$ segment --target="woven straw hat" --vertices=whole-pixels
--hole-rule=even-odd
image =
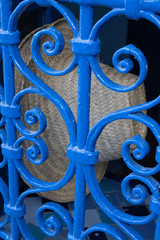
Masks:
[[[53,104],[41,96],[33,94],[29,94],[23,97],[22,104],[23,113],[37,106],[43,111],[47,118],[47,129],[42,135],[43,138],[48,145],[49,153],[49,159],[39,166],[35,165],[28,161],[25,156],[23,160],[26,166],[33,175],[39,179],[50,182],[54,182],[61,179],[64,175],[69,161],[66,156],[66,148],[69,143],[69,139],[66,126],[59,112]],[[64,49],[60,55],[51,57],[46,56],[41,49],[41,53],[44,60],[50,67],[59,70],[65,69],[70,63],[73,57],[73,54],[70,49],[70,41],[73,37],[72,31],[67,23],[63,18],[49,25],[46,25],[31,32],[21,43],[19,47],[22,58],[32,71],[38,76],[60,95],[68,103],[76,118],[77,112],[78,82],[77,69],[70,73],[64,76],[56,77],[47,75],[37,68],[32,58],[30,51],[30,47],[33,36],[39,30],[53,26],[61,32],[65,40],[65,45]],[[96,147],[99,152],[99,160],[95,167],[98,181],[102,179],[107,167],[107,161],[121,158],[121,148],[124,141],[138,134],[145,138],[147,129],[146,126],[131,120],[119,120],[108,125],[102,133],[97,143]],[[129,93],[120,93],[109,90],[100,83],[92,73],[91,99],[90,122],[90,128],[99,120],[111,112],[133,105],[145,102],[145,90],[143,84],[135,90]],[[74,200],[75,179],[73,179],[64,187],[57,191],[46,192],[40,194],[45,197],[58,202],[68,202]],[[120,84],[129,85],[133,84],[137,80],[137,76],[130,74],[120,74],[114,69],[101,63],[101,67],[106,75],[111,79]],[[17,92],[32,85],[17,69],[15,69],[16,89]],[[46,35],[42,37],[41,45],[48,40],[53,41],[53,39],[49,36]],[[25,143],[24,148],[29,147],[28,143]],[[87,188],[87,193],[89,192]]]

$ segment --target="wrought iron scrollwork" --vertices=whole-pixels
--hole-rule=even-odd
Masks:
[[[128,238],[141,240],[144,238],[130,226],[146,224],[158,217],[155,240],[159,239],[160,198],[159,193],[160,183],[153,178],[154,174],[160,171],[160,126],[156,121],[141,112],[155,106],[160,103],[160,96],[149,102],[112,112],[98,122],[89,130],[90,91],[91,77],[91,70],[102,84],[113,91],[124,92],[132,91],[145,81],[148,70],[147,62],[143,53],[132,44],[117,50],[112,59],[114,67],[117,71],[124,74],[130,72],[134,66],[133,61],[128,57],[121,60],[122,55],[130,55],[138,61],[140,69],[139,77],[133,85],[127,86],[120,85],[111,80],[103,73],[97,56],[100,51],[100,44],[99,35],[103,26],[117,16],[123,15],[136,20],[143,18],[153,23],[160,29],[160,19],[159,15],[160,1],[154,0],[150,1],[140,0],[82,0],[22,0],[12,13],[11,11],[11,0],[1,0],[1,19],[0,42],[2,49],[4,76],[4,89],[0,85],[0,108],[2,117],[0,123],[0,137],[2,141],[2,153],[4,157],[0,167],[8,164],[9,180],[9,188],[0,177],[0,191],[4,199],[4,209],[6,216],[5,222],[0,223],[0,238],[20,240],[20,234],[26,239],[35,240],[28,228],[24,218],[25,212],[24,199],[30,194],[58,190],[65,186],[76,174],[75,209],[75,219],[71,217],[70,213],[59,204],[51,202],[40,207],[37,212],[37,221],[40,228],[46,235],[54,237],[62,230],[62,224],[59,218],[52,216],[45,220],[42,212],[48,209],[56,212],[69,228],[68,240],[84,239],[91,233],[95,231],[101,231],[119,240]],[[137,205],[143,203],[148,195],[148,187],[152,193],[150,207],[151,213],[146,216],[133,216],[120,211],[110,203],[101,190],[96,177],[94,166],[98,160],[98,153],[95,148],[97,141],[105,127],[110,123],[120,119],[130,119],[146,125],[153,133],[159,144],[156,150],[156,157],[157,165],[152,168],[146,168],[136,162],[145,158],[149,151],[149,144],[139,135],[127,140],[122,147],[122,154],[124,161],[133,173],[126,177],[122,183],[122,192],[127,201]],[[65,43],[62,33],[54,27],[43,29],[34,34],[31,45],[32,58],[39,69],[46,74],[54,76],[60,76],[68,74],[78,65],[79,83],[77,123],[69,106],[62,97],[31,71],[24,61],[18,48],[20,40],[20,34],[17,30],[18,21],[26,8],[35,3],[39,6],[46,7],[51,6],[59,11],[67,21],[73,32],[74,37],[71,41],[71,51],[75,54],[67,69],[61,70],[53,69],[45,63],[41,55],[40,48],[41,38],[44,34],[51,36],[54,40],[45,42],[42,47],[44,53],[48,56],[57,56],[63,51]],[[24,96],[31,93],[42,96],[50,101],[59,111],[67,127],[70,141],[67,151],[67,155],[70,160],[68,168],[63,178],[56,182],[45,182],[33,176],[26,167],[22,160],[24,154],[22,144],[25,140],[34,143],[26,151],[27,159],[34,164],[39,165],[48,159],[49,151],[45,142],[40,136],[46,129],[47,124],[46,115],[37,107],[29,110],[24,114],[25,123],[31,126],[39,122],[39,128],[35,131],[28,129],[21,119],[21,101]],[[97,224],[84,231],[85,203],[85,192],[86,184],[96,202],[105,214],[111,218],[121,230],[107,224]],[[15,94],[13,63],[18,69],[34,86],[23,90]],[[104,5],[113,9],[93,25],[93,5]],[[67,1],[78,4],[80,8],[80,20],[78,21],[69,9],[62,4]],[[18,172],[32,187],[19,196],[18,189]],[[3,228],[10,220],[11,224],[11,234],[7,233]],[[129,182],[135,180],[142,182],[131,189]],[[130,148],[131,144],[136,146],[131,155]],[[22,135],[17,138],[16,130]]]

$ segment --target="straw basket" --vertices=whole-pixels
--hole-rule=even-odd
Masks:
[[[32,94],[29,94],[22,99],[22,108],[24,112],[37,106],[43,111],[47,118],[47,129],[42,135],[49,148],[49,159],[40,166],[35,165],[28,161],[25,156],[23,160],[26,166],[33,175],[38,178],[45,181],[52,182],[59,180],[64,176],[69,161],[66,156],[66,150],[69,140],[67,129],[59,112],[52,103],[40,96]],[[40,51],[45,62],[51,67],[58,70],[61,70],[67,67],[73,58],[73,54],[70,49],[70,41],[73,37],[72,31],[64,19],[61,19],[51,24],[35,30],[28,35],[21,43],[19,47],[22,57],[31,70],[59,94],[68,103],[76,118],[77,114],[78,82],[77,69],[66,75],[65,76],[55,77],[44,74],[34,63],[30,51],[30,45],[34,34],[43,28],[47,28],[53,26],[59,30],[63,34],[65,41],[65,45],[64,49],[60,55],[52,57],[46,56],[43,51]],[[99,152],[99,160],[95,167],[98,181],[102,179],[106,170],[108,161],[121,158],[121,147],[125,140],[139,134],[145,139],[147,128],[143,124],[129,120],[119,120],[108,125],[102,133],[97,143],[96,147]],[[127,93],[120,93],[112,91],[103,86],[92,73],[90,124],[90,128],[99,120],[111,112],[127,107],[141,103],[146,102],[144,85],[143,84],[134,91]],[[57,191],[46,192],[40,194],[45,197],[58,202],[68,202],[74,200],[75,179],[73,179],[64,187]],[[137,76],[130,74],[120,74],[114,69],[106,65],[100,64],[105,74],[111,79],[120,84],[129,85],[133,84],[137,80]],[[16,90],[17,92],[32,85],[31,83],[19,73],[19,71],[15,68]],[[42,44],[49,40],[54,41],[50,36],[46,35],[42,37]],[[29,143],[25,143],[24,148],[29,147]],[[87,188],[87,193],[89,192]]]

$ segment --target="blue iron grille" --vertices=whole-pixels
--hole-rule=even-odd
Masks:
[[[125,15],[130,19],[138,20],[145,19],[151,22],[160,28],[160,0],[38,0],[22,0],[12,12],[12,0],[0,0],[1,21],[0,40],[0,52],[3,62],[3,79],[4,87],[0,84],[0,95],[1,101],[0,106],[1,116],[0,127],[1,146],[3,158],[0,164],[1,169],[8,164],[8,185],[0,177],[0,191],[4,200],[4,210],[6,217],[4,221],[0,223],[0,239],[15,240],[23,238],[29,240],[35,239],[29,230],[25,221],[26,208],[24,202],[25,198],[30,194],[58,190],[67,184],[76,175],[74,219],[66,209],[59,204],[54,202],[45,203],[37,212],[37,222],[42,231],[47,235],[53,237],[57,235],[62,229],[61,219],[65,222],[68,228],[67,240],[85,240],[90,233],[97,231],[103,232],[117,240],[132,239],[140,240],[145,239],[131,225],[144,225],[157,218],[154,240],[160,240],[160,201],[159,182],[152,176],[160,170],[160,147],[157,145],[155,158],[158,165],[151,168],[144,167],[135,160],[143,160],[149,151],[149,144],[139,135],[127,140],[122,147],[122,154],[124,162],[132,172],[122,182],[122,192],[127,201],[136,204],[143,203],[148,195],[148,191],[152,192],[150,203],[150,213],[146,216],[133,216],[121,211],[111,204],[101,190],[96,177],[94,165],[98,162],[98,153],[95,148],[96,143],[104,128],[110,123],[120,119],[130,119],[146,125],[152,132],[160,144],[160,127],[158,123],[143,112],[155,106],[160,103],[160,97],[146,103],[112,112],[100,120],[89,130],[91,70],[98,80],[104,87],[117,92],[128,92],[134,90],[143,83],[147,75],[148,68],[146,59],[143,53],[133,45],[128,45],[116,51],[113,57],[114,68],[119,72],[124,74],[131,71],[134,64],[128,56],[134,57],[139,62],[140,73],[136,82],[128,87],[115,83],[104,74],[99,63],[98,56],[101,44],[99,37],[102,27],[115,17],[121,15]],[[74,37],[71,41],[71,51],[75,56],[66,69],[60,71],[53,69],[44,62],[40,52],[40,41],[42,36],[47,34],[53,38],[54,42],[45,43],[47,47],[43,48],[45,55],[55,56],[61,53],[64,47],[64,40],[60,31],[53,27],[39,30],[33,37],[31,45],[32,58],[39,69],[47,75],[56,76],[66,75],[78,66],[78,101],[77,122],[70,108],[63,98],[59,95],[29,69],[21,56],[18,46],[20,42],[20,33],[17,28],[20,17],[28,6],[35,4],[41,7],[47,7],[51,6],[59,11],[67,21],[73,32]],[[23,97],[30,93],[41,95],[55,105],[67,126],[70,142],[67,148],[67,155],[70,160],[68,168],[63,178],[57,182],[46,182],[33,177],[23,162],[23,152],[22,143],[26,141],[33,142],[33,146],[28,149],[28,160],[36,164],[37,160],[40,164],[48,159],[48,147],[40,136],[46,129],[46,117],[38,107],[27,111],[25,121],[31,125],[38,122],[39,126],[38,131],[33,131],[26,127],[21,119],[22,111],[21,101]],[[85,211],[85,197],[86,185],[87,185],[95,201],[106,215],[118,226],[116,227],[102,222],[84,230]],[[14,65],[34,86],[27,88],[15,94]],[[106,6],[112,9],[93,25],[94,5]],[[33,187],[19,194],[19,186],[18,173]],[[79,20],[77,20],[70,10],[65,6],[64,1],[79,5]],[[45,220],[42,212],[47,209],[56,212],[60,218],[53,216]],[[130,181],[138,179],[140,183],[131,190]],[[134,159],[130,151],[131,144],[137,145],[133,153]],[[5,231],[5,225],[10,222],[10,232]],[[121,61],[122,55],[127,57]],[[17,130],[21,135],[17,134]]]

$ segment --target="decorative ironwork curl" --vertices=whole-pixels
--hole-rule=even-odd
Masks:
[[[159,139],[160,129],[159,124],[150,117],[140,112],[146,110],[147,110],[159,104],[160,100],[160,96],[159,95],[156,99],[149,102],[130,107],[113,112],[109,114],[94,125],[90,131],[87,138],[86,143],[86,149],[90,151],[94,151],[96,143],[100,135],[105,127],[110,123],[119,119],[130,119],[138,121],[150,128],[159,143],[160,137]],[[148,147],[147,143],[145,141],[145,145]],[[148,150],[145,151],[148,152]]]
[[[33,59],[35,63],[41,71],[42,71],[47,74],[55,76],[58,76],[66,74],[73,70],[76,67],[77,63],[77,56],[75,56],[69,66],[64,70],[60,71],[53,69],[46,64],[43,59],[41,55],[40,49],[41,37],[44,35],[50,35],[56,41],[54,42],[48,41],[44,43],[42,48],[43,48],[44,53],[49,56],[56,56],[60,54],[63,51],[64,45],[65,44],[63,36],[60,31],[53,27],[50,28],[41,30],[34,35],[33,38],[31,45],[31,51]]]
[[[61,114],[65,122],[68,129],[71,144],[75,146],[76,136],[76,122],[73,114],[67,103],[52,89],[39,78],[27,67],[20,55],[18,48],[14,49],[11,49],[13,60],[15,64],[23,75],[29,79],[37,88],[29,88],[21,91],[17,94],[13,100],[13,105],[15,105],[19,103],[22,97],[26,94],[31,93],[35,93],[45,97],[46,98],[52,102],[57,108]],[[20,132],[21,130],[22,132],[24,126],[21,127],[22,122],[18,118],[18,123],[20,123],[15,127],[18,127]],[[17,118],[16,121],[14,118],[14,122],[17,122]],[[20,126],[20,128],[19,129],[19,124]]]
[[[133,155],[136,160],[141,160],[148,154],[150,149],[148,144],[144,139],[143,140],[139,134],[131,139],[129,139],[123,144],[122,149],[122,155],[123,159],[128,167],[133,171],[144,176],[144,175],[147,176],[152,175],[156,173],[160,170],[159,157],[159,147],[157,147],[156,156],[157,161],[158,163],[156,167],[152,168],[147,168],[142,166],[135,161],[131,155],[130,150],[130,145],[133,144],[137,146],[139,146],[133,151]]]
[[[146,177],[140,176],[143,175],[151,175],[159,171],[159,161],[155,168],[145,168],[139,165],[132,159],[130,154],[129,149],[130,144],[134,144],[138,146],[134,151],[134,156],[139,160],[143,158],[148,154],[149,150],[149,146],[147,142],[139,136],[133,138],[126,141],[123,146],[122,150],[122,154],[126,161],[129,168],[140,174],[140,175],[136,174],[135,173],[126,178],[122,184],[122,191],[127,200],[133,203],[138,204],[143,203],[147,196],[147,191],[145,187],[141,185],[136,186],[131,193],[129,184],[129,180],[133,179],[137,179],[147,184],[147,185],[156,196],[156,200],[159,195],[158,189],[159,183],[151,177]],[[125,118],[135,120],[140,122],[146,125],[150,128],[159,143],[159,137],[160,129],[159,124],[149,117],[144,114],[140,113],[134,113],[136,109],[143,110],[149,108],[158,102],[159,102],[159,96],[158,98],[150,102],[118,111],[110,114],[103,119],[92,128],[88,136],[86,147],[89,151],[94,151],[96,142],[102,131],[107,124],[118,119]],[[111,203],[107,200],[101,191],[96,178],[95,172],[93,167],[87,167],[87,169],[84,168],[86,179],[87,184],[91,192],[93,197],[102,210],[114,221],[123,229],[124,227],[119,221],[122,221],[123,223],[142,224],[152,221],[156,216],[154,212],[147,216],[141,217],[137,217],[129,215],[128,214],[125,216],[126,213],[119,212],[119,210],[115,209]],[[130,235],[132,230],[128,230],[129,233]],[[127,231],[127,227],[125,226],[125,232]],[[159,156],[159,151],[157,151],[157,155]],[[116,213],[114,216],[114,211]]]
[[[27,141],[31,141],[35,144],[26,149],[26,155],[29,161],[33,163],[34,164],[39,165],[43,163],[43,162],[47,160],[49,154],[47,145],[46,144],[43,140],[43,139],[39,137],[34,138],[30,138],[22,137],[18,139],[15,144],[15,148],[19,148],[23,142],[29,140]],[[38,157],[41,155],[41,158]]]
[[[25,114],[25,120],[28,125],[33,125],[37,122],[39,122],[39,129],[36,131],[32,131],[27,128],[23,123],[21,119],[14,119],[14,122],[17,129],[23,136],[29,137],[33,138],[40,135],[41,133],[45,131],[47,124],[46,118],[43,112],[37,107],[36,107],[32,109],[27,111]]]
[[[145,224],[151,221],[155,218],[155,214],[152,213],[147,216],[142,217],[130,215],[123,212],[114,207],[106,198],[101,190],[97,180],[96,177],[95,171],[93,166],[88,167],[88,165],[86,169],[84,169],[84,170],[87,183],[88,186],[90,191],[91,192],[93,197],[96,202],[105,213],[107,215],[114,221],[116,220],[116,219],[125,223],[134,224],[138,225]]]
[[[96,202],[106,215],[110,217],[110,219],[116,223],[126,234],[132,238],[130,239],[135,239],[135,235],[137,238],[137,239],[144,240],[142,236],[126,223],[138,225],[142,225],[151,222],[156,216],[156,214],[155,213],[151,213],[150,215],[142,217],[139,217],[127,214],[123,212],[122,212],[113,206],[107,199],[104,195],[100,188],[100,187],[96,178],[95,169],[94,171],[94,166],[90,166],[86,168],[84,168],[84,171],[86,179],[87,184],[91,193],[93,197]]]
[[[21,175],[28,183],[37,188],[38,189],[31,190],[31,192],[29,191],[23,193],[23,194],[19,197],[23,199],[26,197],[26,193],[27,195],[32,193],[33,190],[34,192],[35,193],[50,191],[53,191],[61,189],[64,186],[74,177],[75,171],[75,165],[73,162],[69,162],[69,164],[65,174],[62,179],[56,182],[46,182],[39,179],[38,179],[31,174],[24,164],[23,161],[16,159],[15,162],[16,167],[18,171]]]
[[[68,183],[73,177],[75,172],[75,166],[73,162],[69,162],[69,164],[65,174],[63,178],[60,180],[56,182],[46,182],[38,179],[31,174],[21,159],[15,159],[15,162],[17,169],[21,175],[27,182],[33,186],[40,188],[40,189],[34,191],[37,192],[42,192],[49,191],[58,190]],[[34,164],[39,165],[46,161],[48,157],[48,150],[47,146],[43,140],[44,139],[35,137],[37,138],[30,139],[25,137],[22,137],[17,140],[15,144],[15,148],[19,148],[23,141],[31,141],[36,145],[33,145],[27,149],[27,154],[28,160],[32,162]],[[41,158],[38,158],[38,154],[39,156],[41,153]],[[31,194],[29,193],[27,192],[27,194]]]
[[[67,104],[55,91],[50,88],[44,83],[44,89],[42,88],[43,92],[38,89],[33,87],[31,87],[23,90],[18,93],[13,100],[12,104],[14,105],[18,105],[24,95],[31,93],[40,95],[46,98],[52,102],[57,108],[60,112],[68,128],[69,135],[71,144],[73,146],[75,145],[76,137],[76,123],[75,119],[71,110]],[[38,119],[40,127],[38,131],[39,132],[33,133],[33,131],[30,135],[30,130],[28,131],[24,126],[21,120],[13,119],[14,122],[19,131],[25,136],[30,136],[34,137],[39,135],[45,130],[46,126],[46,118],[42,111],[38,108],[34,108],[34,111],[28,111],[26,114],[26,119],[29,124],[35,123]],[[28,117],[31,117],[32,121],[29,120]],[[41,85],[38,84],[38,85],[41,90]],[[42,80],[38,78],[37,80],[42,81]],[[46,86],[47,89],[45,89]]]
[[[80,239],[81,240],[85,240],[86,237],[93,232],[95,232],[99,231],[104,232],[109,235],[113,237],[115,238],[113,239],[120,240],[127,240],[126,236],[123,233],[113,226],[107,224],[101,223],[103,224],[97,224],[89,228],[85,231],[83,233]]]
[[[51,210],[57,213],[66,224],[69,230],[68,237],[69,240],[73,239],[73,219],[69,212],[67,210],[57,203],[50,202],[43,205],[43,206],[38,209],[36,217],[37,219],[38,224],[42,231],[48,236],[54,237],[55,236],[61,231],[63,226],[61,221],[58,217],[52,216],[45,220],[43,214],[44,211],[47,210]],[[18,218],[17,221],[19,227],[24,238],[27,239],[35,240],[35,239],[29,230],[25,221],[24,217],[20,218]],[[19,202],[20,206],[22,203]]]
[[[159,198],[159,193],[158,189],[159,185],[158,181],[157,181],[152,177],[144,177],[140,175],[133,173],[132,172],[129,176],[125,177],[125,178],[122,182],[122,192],[124,196],[127,200],[128,201],[134,204],[142,204],[148,196],[148,191],[146,187],[144,185],[138,184],[131,190],[130,185],[129,187],[129,182],[133,180],[138,180],[142,182],[148,186],[148,187],[151,191],[153,195],[156,199]]]
[[[46,119],[44,114],[40,110],[36,108],[36,109],[28,111],[26,114],[26,120],[30,125],[35,123],[38,119],[39,123],[39,130],[35,132],[31,131],[27,128],[26,128],[21,119],[13,119],[15,125],[19,132],[25,136],[17,140],[15,147],[19,147],[23,140],[33,141],[37,145],[38,143],[38,148],[39,148],[45,153],[41,155],[41,159],[35,160],[34,153],[39,153],[35,147],[27,151],[34,151],[33,155],[29,156],[29,160],[34,163],[40,164],[47,159],[48,155],[48,151],[47,147],[45,143],[40,137],[37,143],[37,137],[37,136],[45,130],[46,126]],[[53,102],[57,107],[62,115],[68,127],[69,134],[70,138],[70,142],[71,146],[74,146],[76,138],[76,125],[74,117],[69,107],[59,95],[52,90],[51,90],[54,94],[49,94],[49,98],[46,90],[44,93],[33,87],[30,87],[19,92],[14,98],[12,104],[17,106],[20,102],[23,96],[30,93],[38,94],[47,98]],[[30,173],[26,167],[23,162],[18,159],[15,159],[15,163],[18,171],[23,176],[25,180],[33,186],[41,188],[41,191],[47,191],[56,190],[61,188],[65,185],[72,179],[74,175],[74,171],[75,167],[73,163],[69,163],[66,173],[63,178],[59,181],[52,183],[48,183],[44,181],[40,180],[36,178]]]
[[[117,51],[116,52],[113,57],[113,64],[116,70],[121,73],[128,73],[133,67],[134,66],[132,60],[128,58],[121,61],[121,57],[123,54],[125,55],[129,54],[135,57],[137,60],[140,66],[140,75],[137,81],[133,85],[129,86],[123,86],[115,83],[108,78],[103,72],[100,66],[97,56],[94,56],[90,57],[90,63],[93,71],[98,80],[105,86],[112,90],[120,92],[126,92],[131,91],[138,87],[145,79],[147,75],[148,70],[146,58],[145,57],[141,51],[133,45],[129,45],[127,46],[122,48]],[[103,26],[110,21],[115,17],[124,14],[124,10],[122,9],[114,9],[101,18],[95,25],[92,30],[89,39],[93,41],[97,40],[98,37]]]
[[[140,137],[138,136],[135,137],[126,141],[122,147],[122,155],[125,162],[130,169],[136,173],[141,174],[139,175],[146,176],[153,175],[159,171],[160,170],[159,155],[159,146],[157,147],[156,152],[156,159],[158,164],[154,167],[151,168],[147,167],[145,168],[139,164],[134,160],[133,159],[129,151],[129,147],[132,143],[139,147],[133,151],[133,153],[134,157],[138,160],[140,160],[144,158],[147,154],[149,151],[149,147],[147,142]],[[148,116],[145,115],[141,113],[137,113],[139,114],[133,114],[131,118],[133,120],[139,121],[143,124],[144,124],[149,128],[150,128],[156,138],[159,144],[160,142],[159,134],[160,132],[160,127],[158,123]]]
[[[119,50],[114,54],[113,59],[113,64],[116,69],[117,70],[122,73],[126,73],[130,71],[133,67],[133,62],[128,58],[124,60],[120,61],[120,56],[123,54],[132,54],[138,61],[140,65],[140,75],[136,83],[130,86],[123,86],[115,83],[108,78],[103,72],[100,66],[98,59],[98,57],[96,56],[90,58],[90,63],[93,71],[98,80],[105,86],[112,90],[120,92],[126,92],[131,91],[135,89],[144,82],[145,79],[147,75],[148,70],[147,63],[145,57],[142,52],[133,45],[129,45]]]
[[[73,32],[75,37],[79,36],[78,35],[78,22],[74,15],[73,14],[68,8],[63,5],[59,3],[57,5],[57,2],[53,0],[45,0],[45,5],[49,5],[53,7],[58,10],[67,21]],[[41,3],[40,1],[32,0],[25,0],[21,2],[20,2],[11,15],[9,21],[9,25],[8,27],[11,31],[12,32],[16,31],[18,22],[20,17],[22,14],[26,9],[28,7],[32,4],[37,3],[35,4],[41,5]]]
[[[57,213],[66,224],[68,227],[69,232],[68,235],[68,239],[72,239],[73,237],[73,219],[70,214],[67,210],[57,203],[50,202],[45,204],[41,207],[38,209],[36,217],[37,219],[38,224],[41,229],[46,235],[54,237],[55,236],[62,230],[62,224],[59,218],[52,216],[45,220],[44,219],[43,212],[46,210],[51,210]],[[22,219],[17,219],[18,224],[21,230],[22,235],[27,239],[28,236],[29,238],[30,239],[35,240],[29,230],[27,226],[24,218],[20,218]],[[31,188],[29,189],[23,193],[21,195],[17,201],[16,208],[17,208],[23,205],[23,202],[27,195],[44,191],[44,189],[41,189]],[[48,191],[47,188],[46,191]],[[54,227],[54,232],[53,230]]]
[[[55,41],[54,43],[52,42],[47,41],[47,42],[43,44],[43,51],[49,56],[60,54],[64,47],[64,40],[62,34],[58,30],[53,27],[52,27],[48,29],[44,29],[40,31],[33,36],[33,38],[31,46],[31,50],[33,59],[37,66],[45,73],[50,75],[59,76],[67,74],[75,68],[77,64],[78,58],[77,56],[74,56],[73,59],[70,64],[67,68],[61,71],[60,71],[53,69],[46,64],[43,60],[40,53],[40,42],[42,35],[47,34],[51,36],[52,36]],[[55,8],[64,16],[72,30],[75,37],[79,36],[78,35],[78,22],[77,20],[69,9],[60,4],[57,4],[57,2],[50,0],[44,1],[46,2],[41,2],[32,0],[28,0],[26,1],[22,1],[17,7],[11,15],[9,23],[9,29],[11,29],[11,31],[15,31],[17,27],[18,19],[19,21],[20,16],[26,8],[27,7],[35,2],[39,5],[49,5]]]
[[[60,205],[56,203],[50,202],[43,205],[43,206],[38,209],[36,217],[37,219],[38,224],[42,231],[48,236],[54,237],[55,236],[61,231],[63,226],[62,223],[59,218],[54,216],[50,216],[47,220],[44,220],[43,213],[43,211],[47,210],[51,210],[57,213],[66,224],[69,230],[68,239],[73,236],[73,219],[69,212],[64,208]],[[51,229],[54,228],[54,231]]]

